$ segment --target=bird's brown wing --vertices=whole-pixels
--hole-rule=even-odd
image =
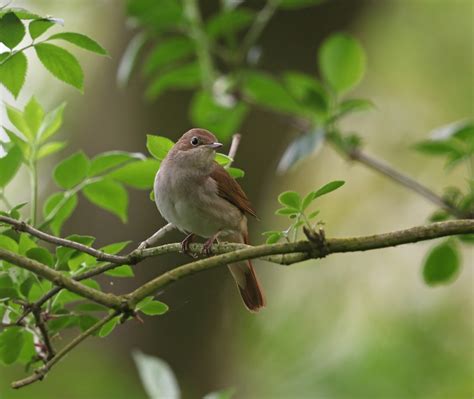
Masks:
[[[218,190],[218,195],[231,203],[241,210],[243,213],[247,213],[255,217],[256,217],[256,213],[245,193],[235,179],[231,177],[227,171],[222,166],[215,162],[214,170],[211,173],[210,177],[216,181]]]

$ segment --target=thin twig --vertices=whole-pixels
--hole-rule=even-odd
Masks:
[[[68,247],[90,255],[98,260],[108,262],[119,264],[127,263],[128,259],[122,256],[108,254],[104,252],[85,245],[80,243],[51,235],[39,230],[34,227],[23,222],[6,216],[0,216],[0,223],[5,223],[13,226],[15,230],[29,233],[33,236],[38,238],[43,241],[51,243],[58,246]]]
[[[235,158],[241,139],[241,134],[237,133],[232,136],[232,140],[228,155],[231,159],[231,160],[226,166],[226,168],[230,168]]]
[[[61,350],[57,354],[54,358],[50,359],[46,364],[38,369],[30,376],[24,379],[12,383],[11,387],[15,389],[21,388],[43,379],[52,367],[60,361],[68,353],[88,337],[98,331],[107,323],[121,313],[120,311],[115,311],[102,319],[85,331],[80,334]]]
[[[53,347],[51,343],[50,337],[45,323],[43,318],[42,313],[40,308],[34,308],[32,311],[35,321],[36,325],[41,333],[41,337],[43,341],[46,351],[46,360],[50,360],[55,356],[55,352]]]
[[[411,190],[445,210],[454,216],[461,218],[472,218],[474,215],[467,215],[455,206],[412,178],[395,169],[386,163],[367,154],[358,149],[354,149],[347,153],[349,158],[367,166],[372,169],[397,182],[401,185]]]

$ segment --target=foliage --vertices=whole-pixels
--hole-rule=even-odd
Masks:
[[[176,378],[170,366],[161,359],[148,355],[137,350],[133,352],[133,357],[139,373],[141,380],[149,399],[160,399],[164,398],[171,399],[179,399],[181,395],[180,389]],[[232,399],[234,391],[231,389],[227,389],[221,391],[209,393],[203,399]]]

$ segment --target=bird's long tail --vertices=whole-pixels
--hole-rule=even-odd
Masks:
[[[250,260],[246,260],[228,265],[230,271],[236,283],[244,303],[248,310],[252,312],[257,312],[266,305],[264,294],[259,282],[252,264]],[[248,244],[248,237],[240,235],[229,235],[224,237],[220,237],[222,241],[235,242]]]

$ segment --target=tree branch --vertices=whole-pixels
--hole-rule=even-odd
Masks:
[[[272,255],[297,254],[296,258],[285,262],[287,264],[299,262],[312,258],[320,258],[329,254],[372,250],[438,238],[453,235],[474,233],[474,220],[457,220],[453,221],[441,222],[383,234],[368,236],[326,240],[324,251],[319,248],[309,241],[301,241],[268,245],[268,244],[241,249],[193,262],[169,271],[143,285],[125,297],[128,298],[129,307],[133,309],[135,305],[147,296],[154,295],[157,291],[182,278],[208,269],[245,260],[259,258]]]
[[[105,317],[101,320],[79,335],[68,344],[43,366],[39,368],[30,376],[24,379],[12,383],[11,387],[15,389],[21,388],[43,379],[52,367],[60,361],[68,353],[88,337],[98,331],[108,322],[119,315],[121,311],[115,311]]]
[[[85,298],[113,309],[123,309],[123,302],[118,296],[111,294],[107,294],[84,285],[43,264],[10,251],[0,248],[0,258],[17,266],[27,270],[50,281],[55,285],[62,288],[65,288]]]
[[[357,148],[345,152],[351,160],[354,160],[378,172],[405,187],[413,191],[446,211],[452,215],[459,218],[472,218],[474,215],[465,213],[443,198],[412,178],[398,171],[389,165],[363,152]]]

